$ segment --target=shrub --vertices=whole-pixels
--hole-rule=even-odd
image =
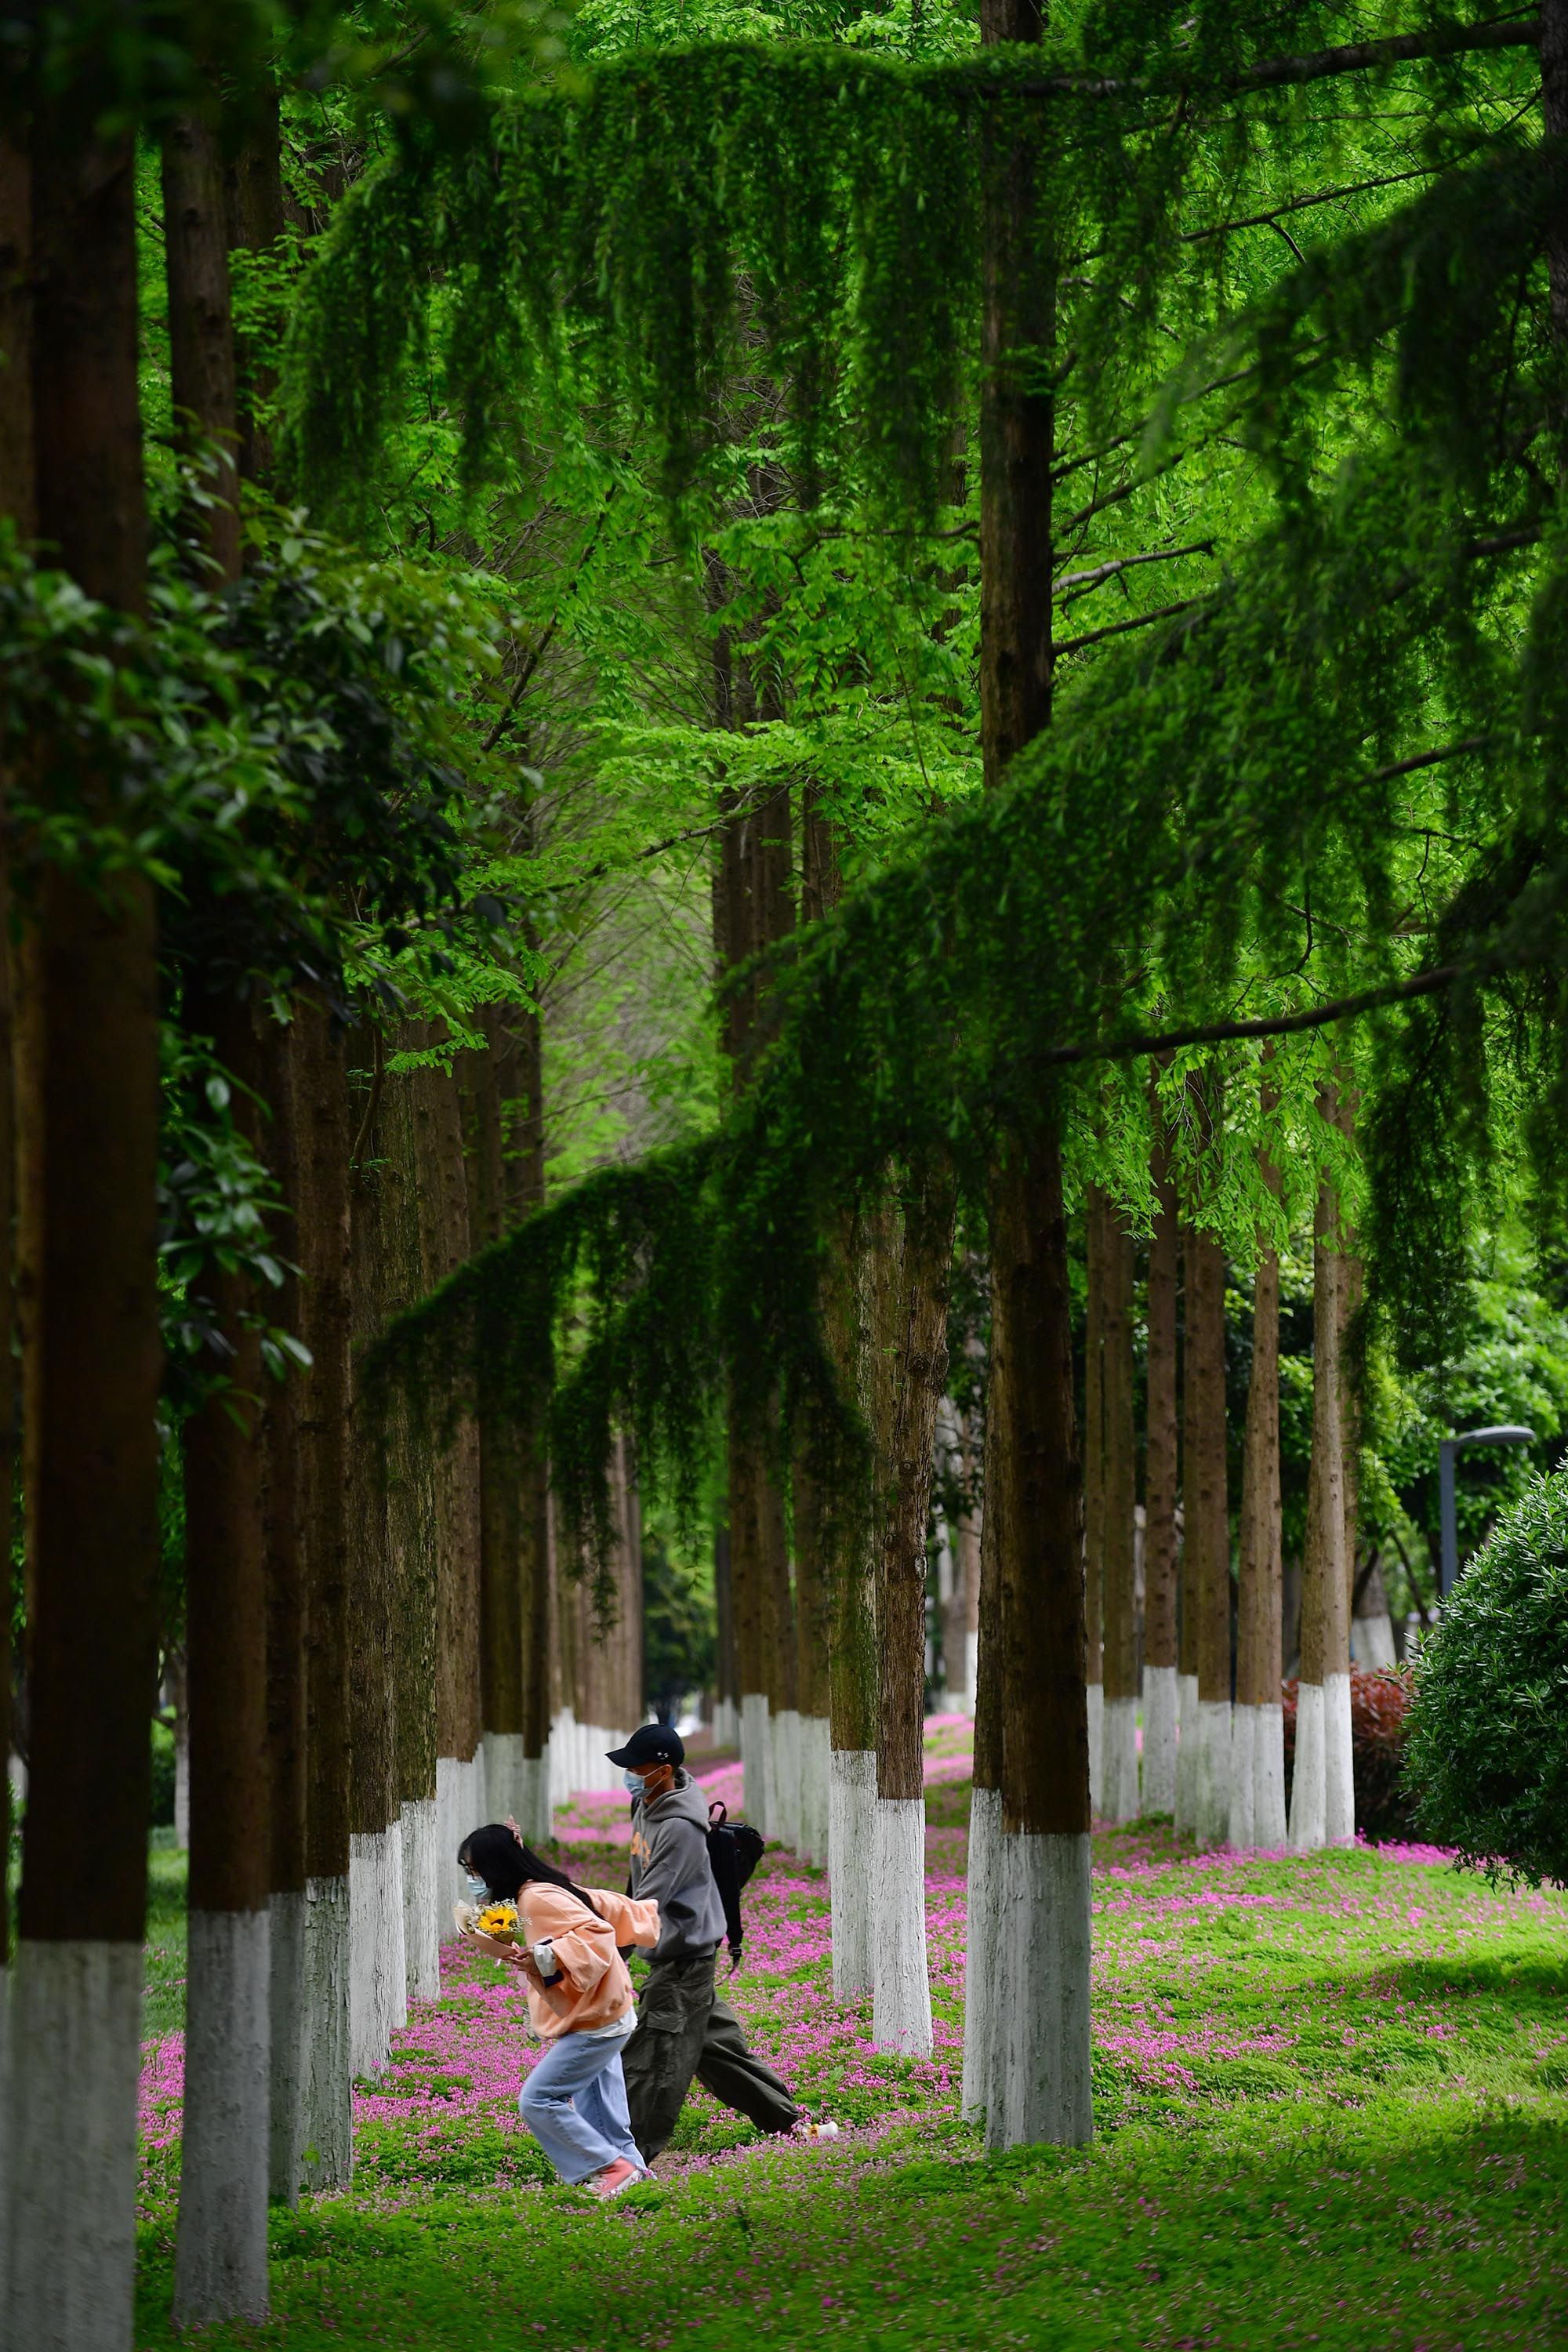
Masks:
[[[1357,1829],[1373,1843],[1410,1838],[1414,1829],[1413,1804],[1404,1782],[1403,1767],[1411,1691],[1410,1676],[1404,1671],[1384,1668],[1352,1669],[1351,1673],[1352,1770]],[[1298,1685],[1293,1680],[1283,1685],[1285,1776],[1288,1799],[1292,1781]]]
[[[1420,1832],[1498,1876],[1568,1881],[1568,1476],[1540,1476],[1505,1514],[1455,1589],[1417,1658],[1404,1774]]]

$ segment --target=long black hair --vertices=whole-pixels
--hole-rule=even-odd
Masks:
[[[483,1879],[493,1897],[515,1902],[523,1885],[542,1880],[574,1895],[596,1916],[602,1916],[587,1893],[520,1841],[507,1825],[492,1823],[477,1828],[464,1839],[458,1853],[458,1865]]]

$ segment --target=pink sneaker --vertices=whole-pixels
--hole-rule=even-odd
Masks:
[[[619,2158],[586,2184],[591,2193],[606,2201],[623,2192],[645,2177],[628,2159]]]

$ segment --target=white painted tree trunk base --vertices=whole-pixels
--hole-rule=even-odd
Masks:
[[[746,1694],[742,1699],[741,1748],[742,1772],[742,1801],[747,1821],[766,1839],[773,1836],[770,1780],[771,1747],[768,1699],[764,1694]]]
[[[453,1905],[466,1896],[466,1885],[456,1857],[464,1840],[475,1829],[487,1824],[491,1817],[486,1807],[482,1754],[468,1759],[438,1758],[437,1765],[437,1885],[441,1942],[455,1941],[457,1931],[452,1916]]]
[[[1326,1768],[1323,1686],[1301,1681],[1298,1686],[1296,1731],[1288,1843],[1298,1852],[1317,1850],[1325,1843]]]
[[[802,1716],[801,1720],[801,1854],[819,1866],[828,1864],[830,1844],[831,1770],[831,1730],[827,1717]]]
[[[984,2116],[990,2099],[994,2019],[994,1992],[998,1953],[998,1850],[1001,1835],[1002,1808],[1000,1790],[975,1785],[973,1790],[968,1839],[964,1991],[964,2031],[961,2113],[970,2121]]]
[[[551,1806],[552,1811],[565,1804],[570,1799],[568,1750],[572,1720],[571,1710],[567,1708],[559,1711],[552,1719],[546,1751],[550,1767]]]
[[[1355,1825],[1352,1725],[1351,1683],[1348,1673],[1333,1673],[1324,1676],[1324,1842],[1331,1845],[1347,1845],[1354,1843]]]
[[[1364,1668],[1389,1668],[1397,1664],[1391,1615],[1384,1612],[1365,1618],[1355,1618],[1352,1620],[1350,1644],[1352,1663]]]
[[[933,2047],[925,1913],[925,1808],[923,1799],[878,1799],[875,1805],[871,1912],[873,1926],[873,2042],[879,2048],[928,2058]]]
[[[350,2070],[353,2077],[371,2077],[383,2071],[389,2050],[392,2032],[406,2023],[406,1969],[404,1921],[401,1826],[395,1823],[378,1833],[351,1837],[350,1889]]]
[[[1256,1847],[1254,1756],[1257,1708],[1238,1703],[1233,1709],[1231,1731],[1230,1800],[1226,1842],[1232,1847],[1245,1850]]]
[[[303,2004],[307,1904],[303,1892],[274,1893],[268,1903],[268,2070],[269,2074],[268,2184],[269,2198],[290,2208],[297,2206],[302,2168],[306,2053],[306,2022]]]
[[[830,1907],[834,1999],[841,2003],[858,2000],[873,1991],[872,1922],[870,1895],[874,1865],[876,1786],[876,1752],[832,1750],[831,1817],[829,1856]]]
[[[1102,1757],[1102,1780],[1101,1796],[1103,1817],[1115,1823],[1137,1819],[1140,1811],[1139,1763],[1137,1742],[1137,1701],[1130,1696],[1105,1699],[1101,1737]]]
[[[491,1818],[502,1822],[510,1815],[522,1824],[523,1742],[521,1733],[485,1732],[483,1738],[484,1771],[487,1806]]]
[[[1173,1815],[1173,1826],[1179,1834],[1195,1831],[1198,1774],[1198,1738],[1197,1732],[1198,1683],[1196,1675],[1178,1674],[1178,1722]]]
[[[1285,1846],[1287,1838],[1283,1750],[1283,1707],[1277,1699],[1256,1706],[1252,1752],[1254,1843],[1260,1848],[1276,1851]]]
[[[10,2268],[10,2143],[12,2122],[10,2057],[10,1969],[0,1963],[0,2318],[5,2315]]]
[[[773,1835],[798,1853],[802,1849],[802,1808],[801,1717],[797,1709],[783,1709],[771,1717],[770,1793]]]
[[[1102,1683],[1096,1681],[1087,1685],[1089,1777],[1089,1804],[1091,1820],[1102,1819],[1104,1785],[1103,1747],[1104,1697]]]
[[[176,2327],[196,2326],[236,2319],[264,2320],[268,2315],[268,2233],[269,2040],[269,1920],[268,1912],[215,1913],[195,1910],[189,1916],[182,2162],[175,2250],[174,2315]]]
[[[313,2191],[348,2186],[353,2171],[352,2081],[349,2060],[350,1885],[346,1876],[315,1877],[307,1884],[304,1985],[306,2042],[302,2182]]]
[[[965,1694],[963,1701],[964,1711],[973,1716],[977,1685],[978,1649],[979,1638],[977,1633],[967,1633],[965,1636]]]
[[[986,2118],[986,2144],[996,2148],[1035,2144],[1085,2145],[1092,2138],[1090,2037],[1090,1842],[1087,1833],[1011,1833],[1004,1830],[997,1840],[1000,1939],[1005,1957],[999,1981],[1005,2003],[996,2011],[998,2096],[991,2101]]]
[[[1178,1706],[1177,1673],[1175,1666],[1150,1666],[1143,1671],[1143,1729],[1142,1771],[1142,1807],[1146,1815],[1175,1813]]]
[[[517,1817],[527,1842],[537,1849],[549,1840],[552,1828],[550,1802],[550,1776],[548,1753],[539,1756],[523,1758],[520,1808]]]
[[[1225,1844],[1228,1832],[1230,1811],[1232,1709],[1229,1700],[1200,1701],[1196,1709],[1197,1786],[1194,1800],[1196,1837],[1203,1851],[1215,1851]]]
[[[137,2164],[136,2119],[142,1966],[140,1943],[23,1940],[18,1947],[12,1985],[11,2178],[10,2277],[0,2342],[26,2352],[132,2352]]]
[[[465,1822],[458,1827],[460,1765],[456,1758],[440,1757],[437,1759],[435,1809],[435,1882],[438,1939],[443,1944],[456,1940],[458,1932],[452,1916],[453,1906],[466,1892],[455,1860],[461,1839],[474,1824]]]
[[[712,1745],[717,1749],[728,1749],[737,1746],[739,1738],[739,1719],[735,1703],[731,1698],[719,1698],[714,1705],[711,1726]]]
[[[439,1892],[437,1801],[434,1798],[405,1801],[400,1817],[405,1982],[408,2000],[435,2000],[440,1997],[439,1955],[442,1922]]]

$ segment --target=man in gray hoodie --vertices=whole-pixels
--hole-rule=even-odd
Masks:
[[[684,1744],[670,1727],[644,1725],[608,1760],[621,1768],[634,1799],[630,1891],[636,1898],[658,1903],[661,1931],[637,2000],[637,2023],[622,2056],[632,2136],[649,2164],[668,2144],[694,2076],[722,2104],[744,2115],[767,2134],[790,2133],[803,2117],[781,2080],[746,2047],[739,2021],[716,1990],[716,1954],[726,1930],[722,1904],[708,1857],[708,1803],[684,1767]]]

